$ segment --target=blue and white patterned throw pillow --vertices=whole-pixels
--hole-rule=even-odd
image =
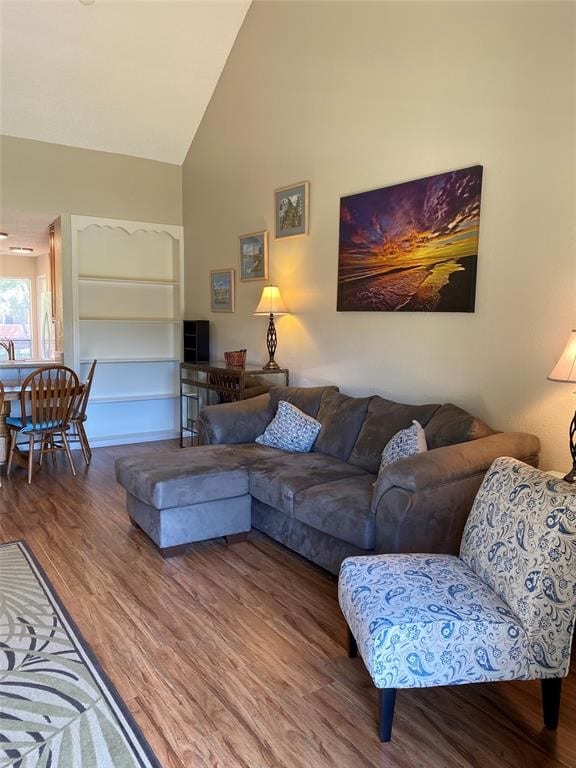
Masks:
[[[391,438],[382,451],[380,470],[381,471],[387,466],[401,459],[419,453],[427,452],[427,444],[424,430],[418,421],[414,420],[410,427],[399,431]]]
[[[310,451],[321,428],[320,422],[304,413],[294,406],[286,401],[281,400],[278,405],[277,413],[266,429],[264,433],[256,438],[255,442],[264,445],[289,451],[306,452]]]

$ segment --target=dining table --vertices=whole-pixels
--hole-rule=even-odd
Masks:
[[[11,409],[11,402],[20,399],[21,386],[18,384],[4,384],[4,402],[0,412],[0,466],[6,464],[8,459],[9,437],[9,430],[6,424],[6,418],[10,415]]]

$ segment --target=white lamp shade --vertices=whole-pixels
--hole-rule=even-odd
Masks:
[[[265,315],[267,316],[271,314],[276,315],[287,314],[289,313],[282,298],[278,286],[270,285],[264,287],[258,304],[254,313],[256,315]]]
[[[555,366],[548,376],[550,380],[565,382],[576,382],[576,330],[572,330],[570,336],[563,352]]]

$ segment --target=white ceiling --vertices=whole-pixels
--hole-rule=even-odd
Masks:
[[[0,0],[1,52],[1,132],[6,135],[130,155],[178,164],[182,164],[213,92],[251,0],[97,0],[89,6],[77,0]]]
[[[8,238],[0,239],[0,256],[7,255],[25,258],[26,254],[14,254],[9,247],[30,247],[34,249],[28,256],[34,257],[49,253],[49,226],[59,215],[52,214],[21,212],[4,208],[0,213],[0,232],[8,233]]]

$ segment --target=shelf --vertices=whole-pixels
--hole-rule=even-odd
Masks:
[[[194,362],[209,359],[210,340],[209,321],[203,320],[183,320],[183,340],[184,361]]]
[[[175,324],[180,325],[181,321],[169,318],[122,318],[118,317],[114,318],[81,317],[78,319],[82,322],[95,322],[118,323],[142,323]]]
[[[139,278],[119,277],[90,275],[78,275],[78,281],[83,282],[120,283],[137,284],[164,286],[175,286],[179,285],[179,281],[175,280],[151,279]]]
[[[99,403],[110,403],[136,401],[146,401],[172,399],[179,399],[179,392],[172,393],[160,393],[144,394],[122,395],[96,396],[91,396],[89,402],[94,404]]]
[[[122,436],[129,442],[138,441],[140,435],[164,435],[172,437],[179,424],[178,407],[180,403],[178,367],[182,357],[182,324],[184,312],[184,281],[183,228],[179,226],[71,215],[70,286],[65,286],[72,312],[74,363],[84,376],[93,359],[97,360],[96,376],[89,407],[93,408],[89,428],[92,436],[101,434],[106,441],[116,441]]]
[[[180,363],[180,358],[175,358],[152,357],[148,358],[97,358],[98,365],[102,364],[147,363]],[[81,364],[87,364],[92,362],[92,360],[96,358],[91,357],[92,358],[83,358],[80,360]]]

